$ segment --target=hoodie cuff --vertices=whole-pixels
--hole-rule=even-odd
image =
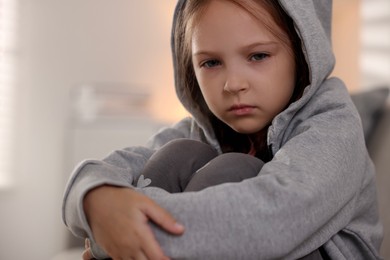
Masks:
[[[73,234],[80,237],[88,237],[91,242],[91,248],[93,256],[97,259],[104,259],[109,256],[97,245],[88,222],[84,211],[83,202],[85,195],[91,190],[100,186],[107,185],[131,188],[135,188],[130,184],[132,181],[132,177],[127,180],[122,176],[129,176],[128,170],[124,169],[113,169],[110,166],[98,161],[85,161],[78,166],[74,172],[67,186],[67,189],[65,193],[63,204],[63,220]]]

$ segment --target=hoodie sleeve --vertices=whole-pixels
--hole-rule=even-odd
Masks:
[[[179,237],[170,235],[155,227],[155,232],[158,240],[166,253],[174,259],[295,259],[303,256],[320,247],[350,223],[355,216],[357,199],[362,206],[366,198],[360,194],[366,185],[372,184],[373,176],[372,164],[367,155],[358,117],[343,106],[336,106],[325,111],[318,110],[316,114],[300,124],[292,134],[292,136],[275,155],[274,159],[265,165],[257,177],[238,183],[230,183],[208,188],[199,192],[168,194],[156,188],[145,188],[141,191],[149,196],[175,216],[186,228],[185,233]]]
[[[191,138],[191,133],[192,119],[186,118],[181,121],[172,127],[163,129],[154,136],[153,136],[145,147],[131,147],[115,151],[102,160],[86,160],[80,163],[75,169],[71,175],[65,190],[62,208],[62,214],[63,220],[66,225],[74,235],[82,237],[89,237],[93,239],[92,233],[86,219],[83,209],[83,199],[86,193],[94,188],[105,184],[124,187],[135,188],[133,185],[138,178],[145,164],[154,152],[159,147],[174,139],[183,138]]]

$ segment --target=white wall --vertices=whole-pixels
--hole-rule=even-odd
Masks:
[[[152,98],[156,101],[156,96],[174,100],[173,81],[169,43],[171,19],[175,0],[65,0],[61,1],[45,0],[19,0],[20,4],[19,28],[20,32],[18,54],[17,125],[16,170],[13,176],[14,186],[7,190],[0,190],[0,260],[21,259],[40,260],[49,259],[65,247],[65,229],[61,220],[61,202],[65,179],[68,175],[66,161],[69,107],[69,92],[71,88],[86,82],[122,82],[142,86],[157,93]],[[160,112],[162,103],[154,101],[153,109]],[[158,115],[163,120],[165,114],[173,114],[168,111]]]

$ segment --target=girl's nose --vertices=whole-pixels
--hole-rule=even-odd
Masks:
[[[242,74],[236,73],[232,73],[228,75],[224,86],[224,91],[234,94],[248,90],[249,86],[249,84],[246,78]]]

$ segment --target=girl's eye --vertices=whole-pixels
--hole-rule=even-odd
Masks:
[[[202,66],[200,67],[211,68],[221,65],[221,62],[217,60],[209,60],[204,62],[200,65]]]
[[[259,53],[252,55],[250,58],[251,61],[260,61],[265,59],[269,57],[270,55],[266,53]]]

